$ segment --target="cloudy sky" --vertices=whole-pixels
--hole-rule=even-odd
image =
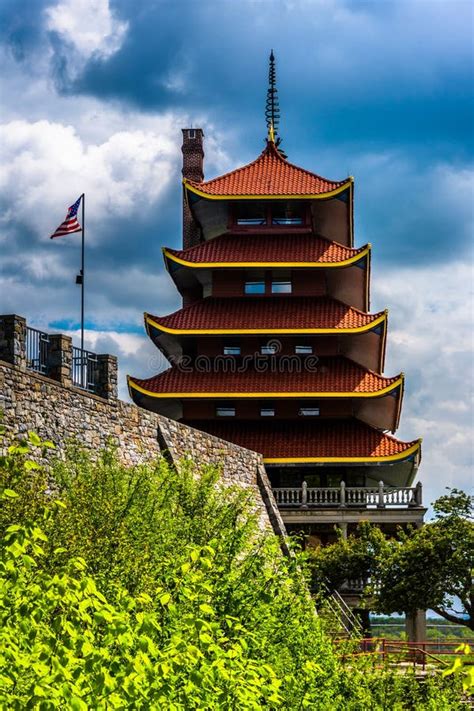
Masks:
[[[79,235],[51,242],[48,236],[65,216],[65,208],[84,191],[87,197],[87,345],[93,350],[119,354],[122,396],[127,372],[143,378],[163,368],[163,360],[143,335],[142,311],[166,314],[180,305],[162,265],[161,246],[180,244],[180,128],[202,126],[206,136],[206,177],[212,177],[255,158],[263,147],[267,60],[270,49],[275,49],[282,116],[280,131],[289,160],[333,179],[356,176],[356,243],[373,243],[372,310],[390,308],[387,375],[405,371],[407,384],[400,438],[425,437],[421,476],[430,501],[447,485],[467,487],[472,484],[472,362],[473,108],[472,3],[468,0],[200,0],[2,0],[0,7],[1,104],[0,227],[0,312],[24,314],[32,326],[78,334],[79,292],[73,281],[79,266]]]

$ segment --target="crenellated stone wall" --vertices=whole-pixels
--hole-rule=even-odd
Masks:
[[[29,367],[26,346],[26,321],[19,316],[0,316],[0,410],[6,430],[15,437],[33,429],[42,438],[51,440],[58,446],[51,456],[61,455],[67,442],[73,440],[95,452],[110,444],[116,446],[119,456],[125,464],[138,464],[165,454],[176,467],[183,458],[189,458],[198,465],[212,464],[221,467],[224,484],[236,484],[253,491],[261,526],[269,526],[278,534],[285,534],[284,525],[278,511],[264,467],[261,455],[117,399],[117,360],[111,355],[97,355],[98,369],[96,394],[72,385],[71,362],[72,344],[68,337],[61,335],[49,336],[48,352],[44,357],[47,375],[36,372]]]

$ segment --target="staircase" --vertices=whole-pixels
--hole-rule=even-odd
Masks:
[[[326,597],[324,604],[319,611],[319,615],[325,624],[326,630],[331,637],[335,639],[357,639],[363,637],[363,630],[362,625],[359,619],[350,608],[337,591],[335,591]]]

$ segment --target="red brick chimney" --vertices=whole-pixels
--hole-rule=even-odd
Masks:
[[[203,145],[204,134],[202,128],[190,129],[182,129],[183,137],[182,149],[183,157],[183,164],[182,173],[183,177],[193,181],[201,182],[204,178],[203,165],[204,154]],[[199,243],[201,238],[199,225],[195,221],[187,204],[183,194],[183,249]]]

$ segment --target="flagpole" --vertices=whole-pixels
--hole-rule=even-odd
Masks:
[[[82,197],[82,235],[81,258],[81,327],[81,351],[85,350],[84,349],[84,280],[85,250],[85,195],[83,192]]]

